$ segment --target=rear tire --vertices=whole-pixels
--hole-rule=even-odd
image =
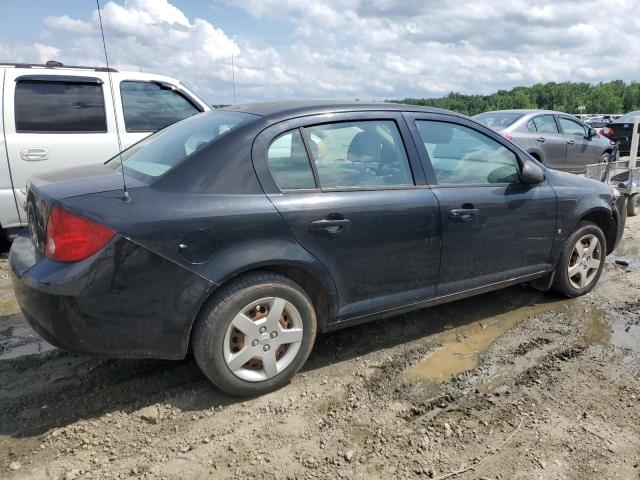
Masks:
[[[610,160],[611,155],[610,152],[604,152],[601,156],[601,163],[605,164],[609,162]]]
[[[604,267],[606,256],[606,241],[603,231],[596,225],[590,222],[583,221],[578,224],[576,229],[567,239],[556,268],[553,288],[557,291],[570,298],[584,295],[593,289],[597,283]]]
[[[633,216],[640,215],[640,192],[632,195],[628,198],[627,205],[627,216],[631,217]]]
[[[306,293],[300,286],[283,276],[267,272],[247,274],[221,288],[204,306],[195,323],[193,334],[193,349],[195,360],[208,379],[225,392],[239,396],[254,396],[264,394],[284,386],[306,362],[314,344],[317,326],[315,312],[311,301]]]

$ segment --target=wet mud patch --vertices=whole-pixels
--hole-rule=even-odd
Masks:
[[[547,355],[543,360],[534,366],[529,368],[517,376],[514,382],[516,386],[530,386],[542,383],[541,377],[552,371],[561,371],[561,362],[567,362],[582,354],[586,350],[587,346],[577,346]]]
[[[548,338],[543,337],[540,337],[520,343],[513,353],[516,355],[525,355],[531,351],[541,346],[550,344],[552,341]]]

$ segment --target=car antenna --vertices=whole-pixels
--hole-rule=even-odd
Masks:
[[[114,93],[113,83],[111,71],[109,67],[109,62],[101,14],[101,10],[99,0],[96,0],[100,25],[101,35],[105,58],[109,83],[112,102],[118,144],[120,164],[121,167],[124,195],[122,200],[131,201],[127,189],[122,156],[122,145],[117,115],[116,103]]]

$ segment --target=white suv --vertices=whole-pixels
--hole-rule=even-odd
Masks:
[[[165,126],[211,108],[182,84],[173,78],[151,74],[111,70],[114,98],[112,99],[107,68],[71,67],[52,61],[44,65],[0,64],[0,94],[2,115],[0,115],[0,226],[7,236],[27,223],[26,214],[22,207],[25,201],[27,180],[30,176],[51,170],[105,161],[118,153],[119,145],[115,127],[117,121],[123,150]]]

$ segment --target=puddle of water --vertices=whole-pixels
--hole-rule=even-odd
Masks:
[[[9,360],[25,356],[43,353],[55,349],[54,346],[41,339],[38,341],[34,341],[17,346],[12,346],[6,351],[0,354],[0,360]]]
[[[636,268],[640,267],[640,241],[633,238],[626,238],[621,240],[615,251],[613,252],[612,257],[615,260],[619,259],[624,260],[629,263],[629,267]]]
[[[640,242],[636,239],[630,238],[626,238],[621,240],[614,253],[617,256],[632,257],[636,257],[640,256]]]
[[[0,298],[0,316],[7,316],[14,315],[20,312],[20,309],[15,299],[16,298]]]
[[[583,312],[586,322],[586,328],[583,334],[583,341],[585,345],[594,345],[598,344],[603,345],[608,345],[611,341],[611,328],[606,321],[606,312],[598,308],[594,308],[587,312]]]
[[[607,314],[604,310],[579,304],[572,300],[563,300],[557,302],[527,306],[484,320],[437,334],[434,341],[443,346],[406,371],[398,380],[402,383],[413,383],[426,380],[437,383],[442,383],[452,376],[471,370],[478,366],[480,354],[486,351],[495,340],[517,325],[521,321],[531,316],[544,313],[564,311],[569,316],[582,319],[585,325],[582,341],[584,345],[609,345],[616,347],[632,348],[636,351],[640,351],[640,325],[635,326],[635,340],[628,326],[614,320],[613,324],[607,323]]]
[[[443,346],[401,375],[400,381],[409,383],[424,380],[428,380],[438,383],[444,382],[451,376],[473,369],[478,365],[479,355],[488,349],[495,340],[517,325],[520,321],[530,316],[550,311],[558,311],[566,305],[571,305],[575,302],[571,300],[565,300],[552,303],[531,305],[516,309],[491,318],[460,327],[438,334],[434,339]]]
[[[11,322],[21,322],[10,324],[0,331],[0,360],[9,360],[24,356],[42,353],[51,350],[55,348],[36,334],[30,327],[26,325],[22,319],[13,318],[6,321]]]

